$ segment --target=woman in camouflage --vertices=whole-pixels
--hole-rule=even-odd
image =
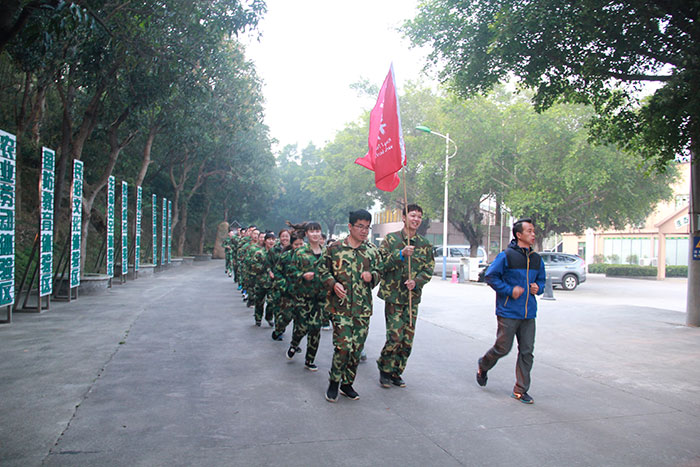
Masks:
[[[315,222],[305,222],[307,223],[291,226],[298,230],[303,230],[309,242],[295,251],[291,265],[291,279],[294,285],[294,291],[299,300],[294,319],[294,327],[292,339],[287,354],[289,361],[293,358],[303,337],[307,336],[307,347],[305,359],[305,368],[311,371],[317,371],[318,369],[314,362],[320,341],[321,317],[323,306],[326,296],[326,292],[317,274],[317,269],[325,250],[320,223]]]
[[[273,270],[275,287],[279,292],[280,297],[279,306],[276,311],[278,313],[274,316],[275,324],[275,328],[272,334],[272,339],[281,341],[287,326],[292,320],[295,307],[297,306],[295,297],[293,295],[292,285],[289,279],[290,272],[289,268],[293,259],[293,251],[304,244],[302,237],[295,233],[291,233],[289,243],[282,252]]]

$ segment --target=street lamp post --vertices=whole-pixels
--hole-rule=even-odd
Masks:
[[[447,256],[446,258],[447,248],[448,222],[448,187],[449,165],[449,159],[455,155],[457,151],[457,146],[455,142],[451,140],[448,133],[445,135],[438,133],[425,126],[420,125],[415,127],[417,130],[435,135],[445,139],[445,171],[444,194],[444,210],[443,223],[443,238],[442,257],[443,261],[442,274],[442,280],[446,280]],[[449,156],[449,145],[450,141],[454,145],[455,149],[453,154]]]

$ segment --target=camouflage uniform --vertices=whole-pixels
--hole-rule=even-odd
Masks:
[[[269,274],[270,271],[268,261],[268,257],[269,251],[263,247],[258,246],[252,250],[250,266],[250,270],[252,281],[253,293],[255,310],[254,315],[256,324],[260,323],[263,317],[263,313],[265,306],[265,298],[272,284]],[[272,323],[272,311],[269,307],[265,312],[265,320]]]
[[[235,235],[232,239],[231,246],[232,268],[234,281],[239,284],[240,276],[239,278],[238,257],[238,250],[240,245],[242,241],[242,237]]]
[[[237,255],[236,260],[238,267],[238,272],[240,276],[239,283],[245,291],[245,289],[247,279],[247,275],[245,258],[247,254],[247,249],[251,246],[251,242],[250,237],[243,237],[239,243],[237,251]]]
[[[230,275],[232,274],[233,266],[233,237],[228,237],[222,241],[222,246],[225,251],[225,272]]]
[[[318,269],[321,281],[328,290],[332,291],[336,282],[340,282],[346,290],[347,296],[341,300],[334,292],[331,296],[330,305],[332,312],[334,353],[329,378],[331,382],[337,382],[343,385],[353,383],[368,330],[369,322],[372,311],[372,289],[379,283],[381,264],[381,258],[378,248],[370,243],[364,242],[356,248],[351,247],[347,238],[341,242],[337,241],[329,246],[323,256],[323,260]],[[366,271],[371,273],[372,279],[369,283],[362,281],[361,274]]]
[[[282,254],[282,246],[277,242],[267,253],[267,267],[269,271],[273,273],[275,277],[270,279],[269,286],[266,297],[266,308],[269,312],[272,319],[276,319],[279,313],[278,309],[280,308],[281,295],[276,276],[276,268]]]
[[[310,245],[305,245],[295,250],[290,269],[290,278],[293,282],[294,294],[299,297],[299,303],[295,310],[293,335],[290,346],[297,348],[303,337],[307,335],[306,363],[313,363],[320,343],[321,319],[323,304],[327,294],[319,278],[318,267],[322,260],[325,248],[321,247],[321,253],[317,258]],[[303,278],[303,274],[314,271],[314,278],[309,281]]]
[[[290,269],[293,256],[294,250],[290,249],[282,253],[273,271],[275,278],[275,287],[279,290],[280,296],[280,301],[277,313],[274,317],[275,323],[275,334],[279,336],[285,332],[287,326],[293,319],[295,309],[298,305],[298,300],[293,294],[292,283],[290,279]]]
[[[407,235],[403,229],[387,235],[379,248],[384,261],[381,282],[378,294],[385,302],[386,341],[377,363],[380,371],[398,376],[402,374],[406,366],[407,360],[411,352],[416,323],[418,304],[420,303],[422,287],[431,279],[434,266],[432,246],[427,239],[419,235],[412,236],[410,244],[415,247],[411,259],[411,275],[416,285],[411,293],[404,284],[409,279],[408,268],[408,257],[402,257],[401,251],[407,244]],[[409,311],[409,293],[411,294],[413,309]]]

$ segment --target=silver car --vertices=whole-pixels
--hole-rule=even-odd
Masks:
[[[446,275],[452,275],[453,266],[457,267],[458,275],[460,270],[460,258],[470,256],[470,245],[447,245],[447,253],[446,257],[447,265]],[[441,275],[442,273],[443,262],[442,257],[442,246],[437,246],[433,248],[434,253],[435,265],[433,274]],[[486,258],[485,248],[479,247],[477,253],[477,259],[480,264],[485,262]]]
[[[565,290],[573,290],[581,283],[585,282],[586,278],[585,260],[576,255],[554,252],[543,252],[539,253],[545,264],[547,276],[552,278],[552,285],[559,285]]]

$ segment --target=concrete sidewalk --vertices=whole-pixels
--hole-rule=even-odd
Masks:
[[[301,355],[288,362],[284,355],[289,343],[270,340],[270,328],[253,326],[252,309],[245,308],[231,280],[223,274],[223,262],[214,261],[167,271],[150,278],[117,285],[105,294],[52,305],[52,310],[42,314],[16,314],[12,325],[0,327],[0,466],[144,466],[359,465],[678,466],[700,465],[700,329],[684,327],[684,313],[645,306],[577,300],[575,293],[557,295],[557,301],[540,302],[531,407],[511,399],[515,351],[489,372],[489,384],[482,389],[474,381],[476,360],[494,341],[493,291],[480,284],[450,284],[436,279],[426,287],[413,351],[405,376],[408,388],[381,389],[375,360],[383,343],[383,303],[377,299],[366,348],[370,361],[360,366],[355,387],[362,399],[331,404],[323,398],[332,351],[331,332],[323,332],[315,373],[304,370]]]

